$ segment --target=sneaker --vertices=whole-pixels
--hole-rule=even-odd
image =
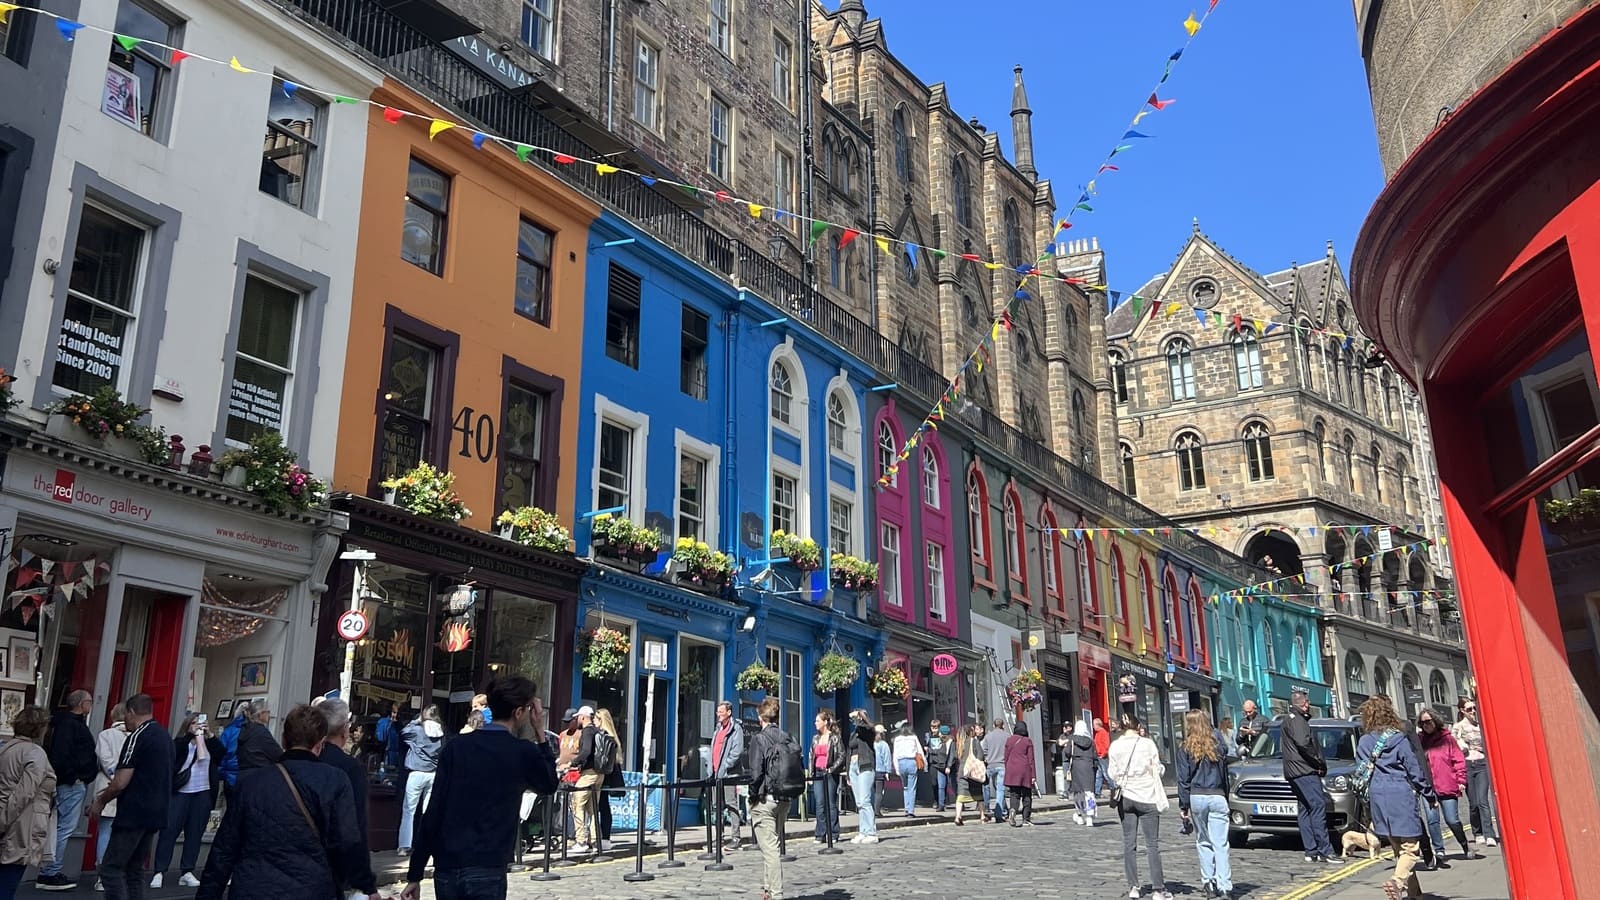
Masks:
[[[1025,819],[1022,824],[1026,827],[1034,827],[1035,823],[1030,820]]]
[[[593,849],[590,845],[582,843],[576,843],[569,848],[569,854],[574,855],[586,855],[592,853]]]
[[[180,886],[193,888],[201,885],[199,880],[192,872],[185,872],[180,878],[178,882]]]
[[[850,839],[849,843],[854,844],[860,844],[863,842],[864,836],[858,834]]]
[[[612,850],[613,846],[613,842],[608,839],[603,839],[600,843],[599,849],[603,852]]]
[[[1152,900],[1174,900],[1174,896],[1170,891],[1162,890],[1153,892],[1152,896]]]
[[[1080,814],[1074,812],[1073,817],[1072,816],[1074,824],[1080,825],[1084,824],[1084,817]]]
[[[158,889],[163,887],[163,874],[158,873],[153,876],[149,886]]]
[[[1130,888],[1128,895],[1129,900],[1138,900],[1141,896],[1141,892],[1140,888]]]
[[[878,835],[869,835],[861,839],[861,844],[876,844],[880,842]]]
[[[36,881],[36,886],[39,890],[56,892],[75,890],[78,884],[62,873],[51,875],[40,875]]]
[[[97,877],[94,889],[97,892],[103,892],[105,891],[103,880]]]
[[[1318,856],[1315,854],[1304,854],[1304,861],[1307,863],[1314,863],[1318,861]]]
[[[411,854],[410,848],[400,848],[396,851],[398,858],[408,858]]]
[[[1485,846],[1492,847],[1498,846],[1499,842],[1495,838],[1491,837],[1486,837],[1483,842]]]

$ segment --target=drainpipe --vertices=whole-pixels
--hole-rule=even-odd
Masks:
[[[874,329],[882,332],[882,325],[879,321],[879,309],[878,302],[879,292],[877,279],[878,265],[878,256],[869,247],[867,252],[870,320]],[[875,230],[877,222],[877,201],[878,191],[875,178],[875,147],[869,145],[868,151],[865,155],[868,202],[868,215],[869,229]]]
[[[608,26],[606,80],[606,126],[609,131],[614,129],[614,98],[616,51],[616,34],[617,0],[607,0],[607,14]]]
[[[810,12],[809,2],[798,3],[802,75],[801,107],[800,116],[803,170],[801,174],[801,213],[809,219],[813,214],[813,169],[814,165],[812,100],[811,93],[811,38],[808,25]],[[801,236],[805,243],[803,258],[805,281],[808,290],[816,290],[816,262],[815,243],[809,240],[806,228],[802,227]]]
[[[724,526],[722,544],[737,557],[741,526],[738,508],[738,481],[736,465],[737,426],[736,401],[738,380],[735,368],[740,318],[737,310],[726,310],[722,319],[725,349],[724,370],[726,415],[723,437],[723,456],[720,464],[722,479],[722,491],[719,501],[723,521],[731,523],[731,527]],[[745,297],[745,291],[739,290],[739,302],[742,307]]]

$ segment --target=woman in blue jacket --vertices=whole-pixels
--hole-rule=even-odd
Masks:
[[[1370,806],[1372,832],[1387,840],[1396,852],[1396,865],[1392,879],[1384,883],[1385,897],[1396,900],[1404,894],[1419,899],[1423,894],[1413,870],[1420,861],[1420,844],[1425,833],[1425,826],[1418,810],[1418,797],[1436,807],[1438,800],[1389,698],[1379,696],[1368,699],[1359,710],[1365,733],[1359,743],[1357,753],[1358,766],[1371,765],[1371,774],[1367,789]]]
[[[1203,896],[1230,899],[1232,889],[1228,834],[1229,830],[1227,745],[1223,736],[1212,724],[1204,710],[1190,710],[1184,717],[1184,736],[1176,759],[1180,811],[1185,823],[1194,829],[1203,883]]]

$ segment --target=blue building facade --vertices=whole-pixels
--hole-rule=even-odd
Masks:
[[[1293,689],[1304,688],[1316,714],[1334,715],[1332,692],[1323,672],[1321,618],[1314,609],[1272,595],[1223,593],[1214,609],[1217,624],[1213,631],[1218,675],[1222,682],[1222,706],[1218,717],[1231,717],[1238,721],[1244,700],[1254,700],[1267,715],[1287,710]]]
[[[864,683],[824,698],[813,687],[815,661],[830,649],[858,658],[863,672],[883,644],[853,595],[829,592],[827,569],[803,574],[784,564],[769,565],[771,524],[818,540],[826,563],[830,546],[864,556],[859,537],[868,502],[860,475],[862,394],[871,379],[803,326],[682,257],[608,212],[592,227],[587,278],[574,534],[578,555],[595,557],[591,536],[598,514],[614,515],[655,530],[663,537],[663,550],[653,562],[595,558],[581,586],[571,703],[610,709],[624,743],[627,767],[690,780],[706,773],[717,702],[736,701],[741,717],[752,718],[759,694],[736,694],[737,673],[757,659],[779,672],[783,727],[809,744],[812,716],[822,708],[847,710],[864,699]],[[726,587],[685,584],[671,559],[673,543],[684,538],[730,555],[739,569]],[[588,664],[588,636],[601,625],[624,633],[631,647],[624,665],[612,672]]]

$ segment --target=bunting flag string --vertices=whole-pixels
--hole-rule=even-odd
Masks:
[[[1276,588],[1292,584],[1304,587],[1309,582],[1305,573],[1291,576],[1285,576],[1212,595],[1213,606],[1225,597],[1241,602],[1253,596],[1270,595]],[[1366,555],[1334,563],[1322,563],[1306,566],[1308,570],[1326,570],[1334,573],[1348,567],[1359,568],[1381,560],[1386,552],[1374,552]],[[1424,540],[1393,548],[1390,552],[1398,553],[1403,557],[1424,547],[1436,544],[1441,547],[1448,547],[1448,540],[1445,536],[1434,540]]]
[[[1303,332],[1311,336],[1330,338],[1341,344],[1346,351],[1354,350],[1358,344],[1368,356],[1379,349],[1375,341],[1363,336],[1351,334],[1332,328],[1233,313],[1193,305],[1184,301],[1172,301],[1162,304],[1158,298],[1146,297],[1134,292],[1106,290],[1108,301],[1108,313],[1125,305],[1130,305],[1136,328],[1147,314],[1153,319],[1157,316],[1170,318],[1188,309],[1202,327],[1213,327],[1229,333],[1238,333],[1248,326],[1259,336],[1267,336],[1278,330],[1286,332]]]
[[[1352,524],[1330,523],[1306,526],[1248,526],[1227,524],[1198,526],[1115,527],[1064,527],[1038,529],[1042,532],[1056,532],[1071,533],[1076,538],[1099,535],[1138,536],[1142,535],[1167,536],[1174,532],[1186,532],[1197,536],[1216,537],[1223,533],[1258,531],[1263,529],[1288,532],[1311,537],[1340,535],[1371,538],[1381,531],[1421,533],[1427,530],[1427,523],[1370,523]],[[1392,552],[1402,552],[1406,548],[1396,546]]]

